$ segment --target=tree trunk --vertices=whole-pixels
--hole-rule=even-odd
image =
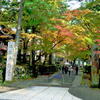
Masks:
[[[21,49],[19,49],[18,52],[18,57],[17,58],[19,63],[21,63]]]
[[[33,77],[37,77],[38,73],[37,72],[35,59],[35,51],[32,50],[31,52],[32,56],[32,61],[31,59],[32,63],[31,61],[32,65],[32,69]]]
[[[47,60],[47,56],[48,56],[45,52],[45,59],[43,63],[44,66]]]
[[[23,55],[23,63],[25,64],[27,62],[26,57],[26,52],[24,52]]]
[[[26,63],[27,62],[26,58],[26,54],[27,46],[25,41],[24,40],[23,51],[23,63]]]
[[[52,54],[49,54],[49,59],[48,64],[51,65],[52,63]]]
[[[99,79],[98,88],[100,88],[100,57],[99,59],[99,69],[98,67],[99,73]]]

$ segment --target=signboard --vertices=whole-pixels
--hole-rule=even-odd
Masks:
[[[14,64],[14,59],[15,55],[14,57],[15,53],[15,42],[8,42],[8,45],[7,56],[6,69],[6,75],[5,80],[7,81],[11,81],[13,76],[13,72]]]

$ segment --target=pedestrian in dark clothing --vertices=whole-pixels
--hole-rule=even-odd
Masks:
[[[66,73],[65,72],[65,67],[63,65],[62,70],[62,74]]]
[[[6,67],[3,67],[2,78],[2,83],[4,83],[5,79],[5,77]]]
[[[68,67],[66,66],[65,66],[65,73],[66,75],[68,71]]]
[[[77,65],[75,71],[76,69],[76,75],[78,75],[78,67]]]

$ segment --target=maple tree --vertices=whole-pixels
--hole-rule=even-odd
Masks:
[[[35,48],[38,43],[36,42],[41,39],[36,39],[41,37],[37,35],[34,34],[41,34],[42,32],[41,33],[41,28],[52,28],[52,23],[54,22],[49,19],[59,16],[60,10],[59,6],[61,3],[59,2],[63,0],[54,0],[56,1],[50,0],[25,0],[24,4],[23,15],[22,19],[23,21],[21,27],[20,47],[19,49],[18,56],[19,54],[18,58],[19,60],[19,56],[21,59],[21,53],[22,51],[23,59],[25,61],[22,62],[26,63],[25,60],[26,61],[28,52],[30,52],[30,56],[32,57],[31,60],[32,58],[31,62],[32,66],[35,66],[35,62],[39,59],[35,60],[36,53],[37,49],[34,48],[30,50],[29,48],[28,50],[28,46],[35,45]],[[10,2],[2,1],[2,6],[3,10],[0,13],[0,25],[4,25],[11,28],[16,27],[17,25],[18,16],[19,6],[20,3],[15,0],[12,2]],[[30,29],[32,30],[30,34],[28,34],[28,29]],[[45,53],[46,49],[42,45],[42,47]],[[10,35],[12,34],[9,30]],[[46,43],[47,42],[44,42],[44,46]],[[5,4],[5,9],[4,7]],[[3,39],[3,36],[2,37]],[[35,71],[35,68],[34,69]]]
[[[72,21],[70,22],[72,27],[71,28],[71,29],[76,36],[78,37],[77,40],[82,40],[78,42],[82,45],[78,46],[78,48],[80,48],[78,52],[80,52],[78,55],[77,51],[76,53],[75,50],[77,49],[74,49],[74,52],[77,56],[78,58],[83,57],[84,57],[89,60],[92,60],[93,63],[95,62],[95,65],[94,64],[91,66],[95,66],[97,67],[97,72],[99,72],[99,56],[98,56],[100,52],[99,51],[100,34],[98,33],[100,33],[99,29],[100,29],[99,25],[100,23],[99,18],[100,20],[99,12],[100,14],[99,10],[99,6],[98,5],[100,4],[98,0],[95,1],[87,5],[87,7],[84,7],[84,10],[83,8],[80,10],[66,11],[68,12],[64,15],[66,16],[67,14],[66,20],[68,21]],[[100,74],[99,76],[99,88],[100,86]],[[74,57],[76,56],[72,55],[71,58],[72,56]],[[85,9],[88,8],[88,10]],[[82,51],[81,53],[80,51]],[[76,44],[75,45],[76,47]],[[88,55],[90,56],[87,56]]]
[[[99,37],[97,37],[96,33],[99,33],[99,20],[98,22],[99,16],[98,17],[99,12],[97,10],[97,12],[84,8],[86,9],[76,10],[71,10],[73,11],[62,9],[61,7],[64,5],[60,3],[64,0],[25,0],[24,5],[22,20],[23,20],[21,28],[21,35],[20,42],[19,55],[18,59],[21,59],[21,52],[23,52],[23,62],[25,63],[27,59],[27,54],[31,55],[30,56],[31,62],[31,66],[35,65],[34,69],[35,71],[36,64],[41,58],[41,57],[45,55],[45,58],[49,56],[53,53],[64,57],[70,60],[73,60],[77,58],[88,59],[89,59],[92,53],[91,48],[92,50],[92,47],[95,43],[95,37],[97,38],[96,42],[99,41]],[[14,27],[16,26],[16,22],[18,18],[17,13],[18,15],[18,9],[14,9],[13,12],[11,8],[10,8],[0,12],[0,18],[2,19],[0,22],[1,26],[2,24],[10,27]],[[9,3],[6,5],[9,5],[12,7],[18,8],[19,4],[20,3],[13,2],[10,4]],[[38,57],[36,53],[38,50],[39,52]],[[32,31],[28,33],[29,30],[31,30]],[[11,34],[10,30],[9,33]]]
[[[98,86],[100,89],[100,75],[99,70],[100,72],[100,65],[99,67],[100,63],[99,53],[100,55],[99,47],[100,49],[99,45],[100,41],[99,42],[100,38],[100,15],[99,17],[100,9],[100,4],[99,0],[94,0],[96,1],[92,2],[85,7],[91,10],[92,10],[93,13],[87,16],[87,17],[90,21],[92,23],[89,23],[90,27],[89,25],[90,29],[90,30],[92,34],[92,38],[94,42],[94,44],[92,48],[92,65],[94,68],[94,65],[97,69],[97,71],[98,77],[97,75],[98,79]]]
[[[81,18],[83,16],[89,13],[91,13],[91,11],[87,10],[82,11],[78,10],[75,10],[71,11],[66,11],[64,14],[64,15],[63,19],[57,19],[63,23],[61,25],[61,22],[58,26],[58,22],[56,27],[58,30],[58,35],[59,33],[58,40],[60,39],[64,40],[62,42],[62,46],[65,45],[65,44],[70,46],[68,53],[69,52],[74,52],[74,51],[78,52],[78,54],[74,53],[70,53],[70,55],[71,58],[73,57],[74,59],[74,56],[77,58],[80,57],[78,58],[83,57],[84,59],[86,55],[87,58],[87,54],[89,57],[90,53],[89,54],[90,47],[93,43],[92,39],[91,38],[91,34],[86,34],[87,31],[86,30],[81,24],[81,27],[79,22],[78,22]],[[80,56],[81,54],[84,55],[84,56]],[[83,52],[81,53],[81,51],[84,51],[84,54]],[[62,36],[63,38],[63,39],[61,38]],[[73,55],[71,55],[71,54],[75,54]],[[73,22],[74,20],[74,24]],[[60,46],[61,48],[61,45]]]

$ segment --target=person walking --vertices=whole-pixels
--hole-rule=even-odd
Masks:
[[[62,74],[65,74],[65,67],[63,65],[62,70]]]
[[[78,75],[78,67],[77,65],[75,69],[76,71],[76,75]]]
[[[66,75],[68,71],[68,67],[66,66],[65,66],[65,73]]]
[[[69,74],[69,76],[70,76],[72,68],[72,66],[69,66],[68,70]]]

